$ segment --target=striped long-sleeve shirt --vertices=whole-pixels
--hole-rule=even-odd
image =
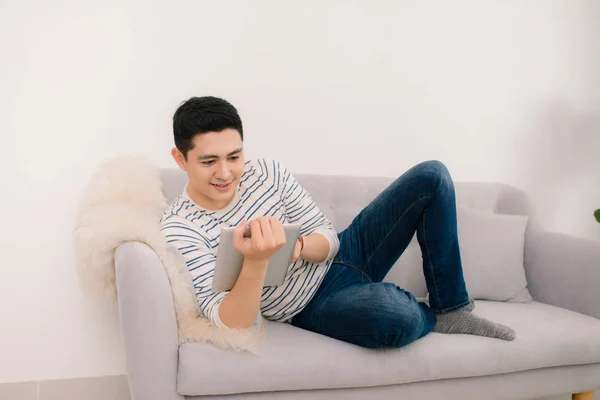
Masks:
[[[339,248],[339,240],[331,223],[315,204],[310,195],[286,169],[275,160],[260,159],[246,162],[239,186],[232,201],[223,209],[215,211],[206,210],[194,203],[187,193],[187,188],[173,202],[165,212],[161,220],[161,228],[168,242],[176,247],[185,259],[192,278],[198,302],[202,313],[217,326],[224,326],[219,317],[219,305],[229,292],[215,293],[211,289],[221,229],[225,227],[236,226],[244,219],[249,221],[262,216],[275,216],[283,223],[302,223],[301,236],[319,232],[329,241],[330,250],[325,261],[317,264],[309,262],[300,258],[289,266],[284,282],[281,286],[265,287],[262,292],[260,308],[262,315],[267,319],[280,322],[288,320],[301,311],[311,299],[329,268]]]

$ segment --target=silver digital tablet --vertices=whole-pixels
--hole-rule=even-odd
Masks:
[[[231,290],[237,281],[239,275],[243,264],[243,255],[236,250],[233,245],[233,232],[236,227],[226,227],[221,230],[220,240],[217,251],[217,256],[212,284],[212,292],[222,292]],[[286,243],[271,257],[268,263],[264,286],[279,286],[283,283],[292,258],[295,247],[301,228],[301,224],[283,224],[286,239]],[[244,236],[250,236],[246,232]]]

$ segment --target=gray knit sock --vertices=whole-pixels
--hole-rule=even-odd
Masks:
[[[473,311],[475,307],[475,302],[473,298],[469,297],[470,303],[467,307],[466,307],[463,309],[469,312]]]
[[[437,315],[437,322],[433,329],[434,332],[450,334],[468,334],[500,339],[510,341],[514,340],[516,335],[513,329],[477,316],[473,314],[465,308],[444,314]]]

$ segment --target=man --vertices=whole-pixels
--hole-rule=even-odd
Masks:
[[[365,347],[402,347],[431,332],[472,334],[513,341],[515,335],[513,329],[470,314],[474,306],[468,296],[464,281],[457,232],[457,221],[454,185],[447,168],[436,160],[416,165],[397,179],[359,213],[348,228],[337,234],[326,217],[285,167],[273,160],[245,161],[243,149],[243,126],[236,109],[224,100],[212,96],[187,100],[174,112],[173,123],[175,146],[171,155],[189,179],[183,192],[164,213],[160,224],[168,241],[177,247],[186,260],[203,314],[218,326],[228,328],[245,328],[260,321],[260,314],[270,320],[283,322]],[[424,257],[424,272],[431,304],[419,303],[412,294],[391,283],[382,282],[387,273],[407,247],[415,231]],[[241,273],[233,289],[224,293],[213,293],[211,287],[221,227],[236,226],[233,245],[244,257]],[[283,286],[263,287],[268,260],[285,242],[283,223],[302,223],[302,229]],[[251,238],[242,237],[247,223],[251,230]]]

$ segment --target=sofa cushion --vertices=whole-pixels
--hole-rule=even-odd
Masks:
[[[524,265],[523,266],[525,233],[529,216],[499,214],[489,211],[462,206],[458,206],[457,212],[458,226],[458,235],[464,275],[469,295],[476,299],[527,303],[531,302],[532,298],[528,291]]]
[[[493,375],[548,367],[600,363],[600,320],[556,307],[534,302],[527,304],[477,301],[474,313],[514,328],[518,336],[511,342],[467,335],[447,335],[432,333],[404,348],[369,350],[281,323],[269,323],[270,334],[259,356],[222,350],[208,344],[188,343],[181,345],[179,353],[178,391],[185,395],[221,394],[265,391],[377,386],[453,378]]]

